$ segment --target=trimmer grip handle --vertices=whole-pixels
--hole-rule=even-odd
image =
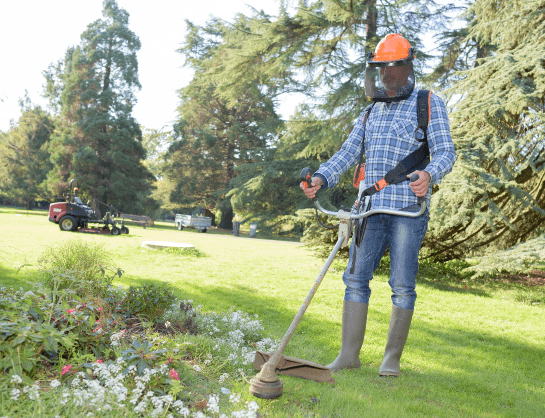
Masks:
[[[300,174],[300,178],[299,178],[301,182],[305,182],[307,184],[307,188],[310,188],[311,186],[311,179],[310,168],[308,167],[304,167]]]
[[[413,182],[417,181],[419,179],[419,175],[415,173],[410,177],[410,181]],[[425,202],[426,198],[425,196],[421,196],[419,197],[418,198],[418,203],[421,204]]]
[[[300,181],[306,183],[308,189],[309,188],[311,187],[311,183],[312,177],[310,173],[310,169],[309,167],[305,167],[301,172],[300,175]],[[315,195],[313,199],[312,197],[312,201],[315,202],[317,201],[317,197]]]

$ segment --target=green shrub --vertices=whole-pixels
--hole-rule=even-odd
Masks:
[[[0,322],[1,326],[0,355],[0,369],[6,371],[10,370],[15,374],[34,376],[39,363],[44,359],[51,361],[57,357],[57,353],[60,348],[70,349],[73,344],[73,340],[63,332],[48,322],[44,321],[45,317],[52,317],[45,312],[50,301],[31,292],[16,291],[12,288],[1,287],[0,292]]]
[[[129,315],[134,315],[146,319],[151,322],[157,322],[167,308],[169,308],[176,299],[172,288],[166,284],[158,285],[145,283],[138,287],[132,286],[128,289],[127,296],[120,307]]]
[[[56,291],[71,290],[81,297],[88,296],[98,296],[109,286],[116,275],[121,276],[121,271],[112,267],[111,255],[100,245],[73,240],[47,247],[40,257],[39,261],[44,283],[48,288]]]

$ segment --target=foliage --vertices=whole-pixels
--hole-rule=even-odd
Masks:
[[[112,267],[112,255],[106,251],[102,245],[76,240],[69,240],[57,244],[48,246],[43,252],[39,261],[44,283],[49,288],[56,291],[63,291],[70,290],[79,296],[99,296],[111,283],[116,276],[121,277],[121,270]]]
[[[201,95],[238,109],[242,94],[257,89],[275,101],[283,94],[297,92],[306,95],[307,103],[299,107],[281,129],[274,156],[259,161],[240,161],[236,166],[228,195],[237,219],[253,219],[278,231],[282,216],[292,216],[296,210],[309,206],[298,189],[298,172],[307,165],[317,166],[337,151],[349,132],[355,118],[369,102],[364,96],[363,85],[366,53],[371,50],[385,33],[401,31],[418,49],[421,45],[421,34],[442,20],[441,13],[452,6],[439,7],[434,3],[412,0],[393,3],[385,1],[355,2],[327,0],[301,3],[292,8],[284,1],[275,17],[254,11],[252,16],[237,15],[229,28],[215,18],[201,28],[192,25],[185,51],[187,58],[198,71],[195,78],[202,85],[214,85],[213,91],[206,92],[201,88]],[[344,180],[330,195],[332,205],[337,206],[353,193]],[[420,66],[428,56],[419,52]],[[212,64],[197,67],[204,60]],[[204,116],[204,120],[214,120],[209,116]],[[184,195],[181,189],[177,194]]]
[[[197,311],[193,306],[193,301],[183,301],[176,299],[163,313],[157,322],[164,324],[167,329],[174,324],[184,333],[197,334],[198,330],[197,315]]]
[[[150,368],[160,355],[166,352],[166,350],[153,350],[153,343],[146,340],[142,341],[135,339],[128,348],[121,350],[122,357],[119,360],[125,362],[129,367],[132,365],[136,366],[137,375],[142,375],[145,369]]]
[[[134,315],[151,322],[155,324],[164,312],[175,300],[174,291],[169,285],[165,284],[157,285],[144,283],[140,286],[133,286],[129,287],[126,297],[121,306],[124,311],[129,315]]]
[[[302,240],[311,250],[313,254],[322,259],[326,259],[330,254],[338,238],[338,228],[324,228],[317,220],[315,210],[306,209],[297,212],[297,217],[305,220],[305,226]],[[335,257],[339,260],[348,261],[350,244],[341,248]],[[330,221],[323,216],[319,219],[327,226],[334,227],[338,220],[334,219]]]
[[[25,374],[31,377],[35,376],[37,369],[42,361],[57,357],[57,353],[61,347],[69,350],[73,344],[72,339],[64,334],[64,330],[59,330],[55,325],[43,320],[41,313],[46,306],[43,300],[32,292],[15,291],[4,287],[0,287],[0,322],[1,326],[0,361],[0,370],[21,375]]]
[[[131,114],[136,101],[134,91],[140,88],[138,77],[137,51],[141,48],[139,38],[128,28],[129,14],[119,7],[114,0],[103,0],[103,18],[93,22],[81,36],[81,44],[68,49],[63,60],[51,66],[45,74],[47,82],[46,94],[52,105],[60,112],[55,131],[51,139],[49,149],[54,167],[48,174],[47,185],[50,191],[59,195],[66,189],[70,177],[77,179],[83,194],[101,202],[107,202],[127,213],[141,213],[150,191],[150,184],[153,176],[143,164],[145,156],[140,127]]]
[[[471,260],[475,264],[467,268],[467,271],[471,272],[474,278],[486,276],[487,277],[494,277],[503,276],[507,274],[515,274],[528,273],[538,267],[542,260],[545,260],[545,234],[533,239],[516,245],[506,250],[494,252],[494,253],[480,257],[476,257]]]
[[[224,99],[235,100],[249,78],[258,80],[272,97],[277,97],[285,93],[297,92],[306,95],[307,101],[287,123],[286,139],[295,147],[290,154],[309,159],[326,159],[338,149],[346,137],[355,119],[369,102],[364,93],[364,74],[367,52],[372,51],[381,37],[388,33],[398,32],[406,36],[417,50],[423,51],[421,38],[424,33],[442,22],[442,13],[452,6],[439,7],[434,2],[415,0],[406,0],[394,3],[380,0],[361,2],[325,0],[301,2],[291,10],[284,1],[276,17],[257,12],[251,17],[238,15],[224,42],[218,49],[217,59],[222,64],[203,74],[218,84],[218,92]],[[427,56],[419,51],[419,65],[421,69]]]
[[[175,185],[170,195],[170,201],[182,205],[202,206],[210,208],[219,208],[222,213],[220,228],[232,229],[232,208],[225,196],[230,189],[229,181],[236,176],[235,168],[243,164],[263,161],[270,158],[270,149],[276,141],[276,131],[282,123],[274,110],[274,104],[271,98],[258,87],[257,80],[248,79],[245,84],[245,88],[239,92],[236,100],[230,103],[219,98],[215,84],[200,76],[203,72],[212,71],[218,64],[212,57],[217,51],[218,39],[222,39],[228,32],[228,25],[217,20],[205,28],[200,28],[190,24],[184,46],[179,50],[186,57],[186,64],[195,70],[195,76],[189,85],[180,90],[179,117],[175,126],[176,141],[170,147],[163,176]]]
[[[242,365],[248,365],[248,358],[253,358],[251,343],[271,349],[260,341],[259,330],[263,329],[260,323],[241,311],[230,311],[227,317],[217,313],[197,315],[206,326],[213,330],[216,348],[223,342],[222,353],[233,353],[226,361],[222,360],[212,367],[213,355],[202,353],[211,350],[211,345],[202,340],[196,345],[177,342],[181,334],[174,333],[168,340],[158,334],[134,335],[129,343],[124,337],[126,325],[119,321],[107,322],[115,317],[112,312],[122,311],[124,307],[114,301],[128,297],[129,291],[116,296],[117,291],[112,288],[106,298],[89,302],[69,300],[68,296],[56,303],[51,303],[55,298],[52,294],[16,291],[0,287],[2,338],[0,345],[0,364],[6,374],[0,374],[1,396],[9,396],[9,400],[2,398],[2,408],[14,401],[21,403],[41,401],[59,388],[63,391],[57,395],[55,410],[70,408],[72,414],[89,409],[106,413],[112,409],[123,408],[137,415],[145,411],[155,416],[170,411],[188,415],[195,406],[190,397],[208,396],[203,385],[210,385],[200,366],[187,362],[204,357],[203,365],[219,376],[221,382]],[[193,309],[191,301],[176,301],[167,317],[177,324],[184,318],[194,321],[198,311]],[[60,380],[48,378],[51,382],[50,391],[40,392],[40,382],[34,380],[45,364],[56,368]],[[219,395],[209,396],[209,410],[219,409]],[[121,332],[113,333],[121,328]]]
[[[12,125],[6,133],[0,133],[0,191],[10,197],[25,203],[26,208],[30,209],[34,200],[47,196],[42,187],[42,183],[51,167],[48,148],[51,135],[54,128],[52,118],[38,106],[33,106],[28,102],[22,106],[22,113],[16,124]]]
[[[423,82],[435,91],[441,91],[447,96],[447,100],[452,97],[443,90],[454,87],[458,82],[465,79],[465,72],[479,65],[480,59],[484,58],[493,54],[496,48],[494,42],[486,42],[482,39],[477,39],[471,29],[476,23],[474,10],[468,9],[473,2],[460,3],[450,11],[456,13],[448,18],[451,28],[445,29],[434,36],[437,45],[434,50],[439,53],[432,67],[432,71],[423,78]]]
[[[463,78],[447,93],[459,98],[451,115],[452,134],[459,158],[452,172],[442,183],[433,198],[430,227],[424,245],[433,250],[432,254],[446,259],[488,254],[511,247],[536,236],[545,219],[545,149],[544,142],[545,65],[541,57],[545,55],[545,44],[539,40],[545,36],[543,1],[523,2],[512,0],[499,3],[489,0],[476,0],[469,10],[474,16],[468,36],[482,45],[494,44],[495,52],[476,60],[474,67],[461,74]]]
[[[150,198],[155,204],[153,209],[146,207],[146,213],[153,218],[159,218],[161,213],[165,211],[174,209],[176,206],[170,202],[170,194],[174,186],[170,180],[163,174],[165,170],[165,157],[168,151],[168,148],[173,141],[172,132],[154,129],[143,129],[142,144],[146,152],[146,159],[143,163],[155,177]]]

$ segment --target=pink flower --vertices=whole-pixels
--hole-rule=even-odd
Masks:
[[[100,359],[99,360],[98,358],[97,363],[100,364],[104,363],[104,361]]]
[[[178,374],[175,370],[174,368],[172,369],[171,369],[169,373],[171,378],[176,380],[180,380]]]
[[[98,307],[97,310],[98,311],[102,311],[103,308],[102,307]]]
[[[72,309],[68,309],[65,311],[69,314],[70,314],[76,311],[76,309],[74,308]]]
[[[63,366],[62,369],[61,376],[65,374],[70,371],[70,370],[72,366],[69,364],[70,365]]]

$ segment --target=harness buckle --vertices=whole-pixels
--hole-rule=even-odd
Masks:
[[[376,182],[374,186],[377,191],[379,191],[381,190],[388,185],[388,184],[384,178]]]

